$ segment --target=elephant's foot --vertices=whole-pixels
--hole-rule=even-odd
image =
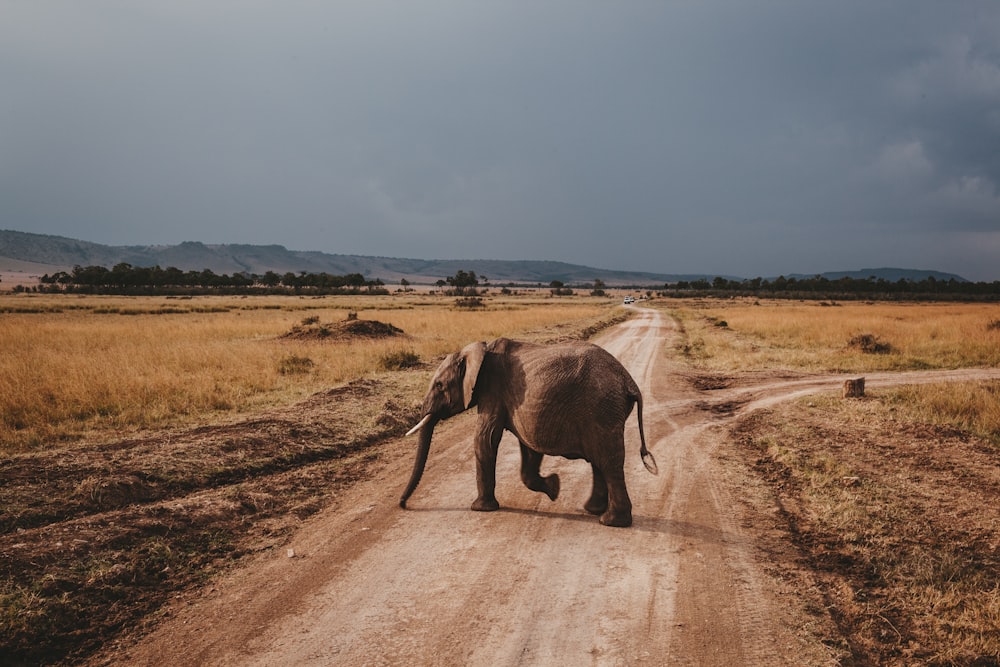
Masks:
[[[584,508],[588,513],[596,515],[604,514],[608,508],[608,498],[599,496],[591,496],[591,498],[585,503]]]
[[[497,511],[500,507],[498,501],[494,498],[487,499],[485,498],[477,498],[473,503],[471,507],[472,511]]]
[[[600,517],[599,522],[603,525],[615,527],[628,527],[632,525],[632,516],[631,511],[623,512],[617,512],[613,510],[609,510]]]
[[[557,474],[553,474],[545,477],[536,476],[527,478],[524,481],[527,488],[533,491],[544,493],[553,501],[557,499],[560,491],[560,481]]]
[[[543,480],[545,488],[543,490],[550,499],[551,501],[555,501],[558,497],[560,490],[560,480],[558,474],[553,474],[541,479]]]

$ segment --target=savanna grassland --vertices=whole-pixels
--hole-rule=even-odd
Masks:
[[[337,498],[380,457],[383,444],[415,423],[420,399],[439,358],[473,340],[505,336],[542,340],[581,338],[628,316],[613,299],[521,296],[471,302],[416,294],[388,297],[202,297],[189,299],[20,295],[0,295],[0,498],[0,649],[6,664],[78,663],[118,636],[154,622],[165,601],[193,589],[244,556],[279,545],[303,519]]]
[[[205,297],[186,299],[126,297],[9,295],[0,300],[0,450],[9,453],[74,442],[85,436],[92,438],[229,418],[267,407],[286,405],[330,386],[421,361],[428,362],[469,342],[517,334],[522,336],[553,327],[584,328],[610,311],[610,300],[533,298],[491,300],[488,308],[456,308],[454,299],[426,297]],[[351,314],[397,327],[402,335],[389,337],[341,336],[331,327]],[[290,335],[298,327],[308,335]]]
[[[756,370],[781,368],[814,372],[872,372],[886,370],[941,369],[1000,365],[1000,306],[993,304],[942,303],[810,302],[746,299],[693,300],[680,303],[673,311],[687,332],[683,354],[699,367],[722,370]]]
[[[384,445],[412,425],[427,382],[440,356],[473,341],[508,336],[546,341],[585,337],[630,315],[617,299],[539,294],[483,298],[483,307],[462,308],[454,298],[417,294],[371,297],[199,297],[193,298],[0,295],[0,630],[0,652],[17,664],[80,663],[119,639],[156,623],[168,599],[193,593],[244,556],[280,546],[305,518],[350,493],[350,484],[385,456]],[[731,457],[769,490],[767,506],[747,502],[748,531],[758,531],[776,566],[808,571],[843,636],[836,639],[857,664],[996,664],[1000,659],[1000,525],[1000,382],[872,388],[862,400],[821,395],[740,417],[731,432]],[[679,327],[676,348],[666,350],[707,395],[715,387],[779,376],[1000,366],[1000,307],[974,304],[906,304],[660,299],[648,304],[665,310]],[[344,328],[353,312],[358,322],[392,325],[397,335],[368,335],[382,327]]]
[[[748,508],[748,519],[765,535],[769,525],[786,534],[795,548],[789,555],[785,541],[764,548],[777,569],[788,572],[805,567],[843,635],[841,647],[854,664],[1000,665],[1000,455],[1000,382],[995,381],[919,384],[870,391],[861,400],[818,395],[740,417],[732,431],[733,456],[770,490],[766,500]],[[715,377],[716,386],[743,376],[758,376],[775,371],[854,373],[1000,366],[1000,309],[994,305],[950,304],[777,303],[749,301],[690,301],[671,311],[684,331],[678,351],[693,367]]]

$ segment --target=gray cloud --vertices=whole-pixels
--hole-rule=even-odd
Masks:
[[[801,3],[787,1],[713,2],[336,2],[65,2],[6,3],[0,11],[0,214],[1,226],[118,244],[205,242],[281,243],[293,248],[396,256],[554,259],[617,268],[670,272],[714,272],[749,276],[893,265],[954,271],[975,279],[998,279],[1000,230],[1000,8],[991,0],[950,3],[932,1]]]

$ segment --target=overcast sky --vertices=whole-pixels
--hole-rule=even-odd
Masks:
[[[181,242],[281,244],[291,249],[416,258],[551,259],[611,269],[759,276],[894,266],[952,271],[973,280],[1000,280],[1000,3],[995,0],[677,1],[583,0],[274,1],[0,0],[0,228],[61,235],[112,245],[176,244]]]

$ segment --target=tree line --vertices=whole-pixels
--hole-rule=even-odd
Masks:
[[[136,267],[126,263],[120,263],[109,269],[102,266],[76,266],[69,272],[62,271],[41,276],[39,291],[58,292],[117,294],[185,294],[206,292],[233,294],[255,293],[274,294],[295,293],[330,294],[353,293],[387,293],[381,280],[368,280],[360,273],[337,275],[327,273],[289,272],[281,274],[271,271],[261,274],[238,272],[231,274],[217,274],[209,269],[183,271],[175,267]]]
[[[803,298],[830,296],[885,297],[900,296],[938,298],[961,298],[972,297],[992,300],[1000,297],[1000,280],[989,283],[960,281],[955,279],[939,280],[931,276],[918,280],[902,278],[893,281],[872,276],[863,279],[847,277],[831,279],[819,275],[810,278],[780,277],[770,280],[759,278],[739,280],[732,280],[717,276],[711,281],[704,279],[666,284],[663,289],[666,294],[689,294],[693,292],[757,295],[792,296]]]
[[[109,269],[102,266],[76,266],[69,272],[62,271],[42,276],[37,291],[46,292],[121,294],[295,294],[299,293],[326,294],[389,293],[381,279],[368,280],[360,273],[337,275],[321,272],[249,273],[217,274],[208,269],[183,271],[175,267],[137,267],[127,263],[120,263]],[[760,278],[737,280],[720,277],[668,283],[656,290],[664,296],[709,295],[727,296],[736,295],[815,299],[830,298],[910,298],[1000,300],[1000,280],[989,283],[937,279],[931,276],[918,280],[904,278],[894,281],[876,277],[831,279],[818,275],[810,278],[780,277],[771,280]],[[471,271],[459,270],[456,274],[437,281],[437,285],[447,294],[464,296],[481,294],[480,286],[488,283],[488,279]],[[573,294],[573,290],[560,281],[553,280],[549,285],[554,295]],[[595,279],[590,294],[597,296],[605,295],[603,280]],[[15,291],[33,289],[18,286]]]

